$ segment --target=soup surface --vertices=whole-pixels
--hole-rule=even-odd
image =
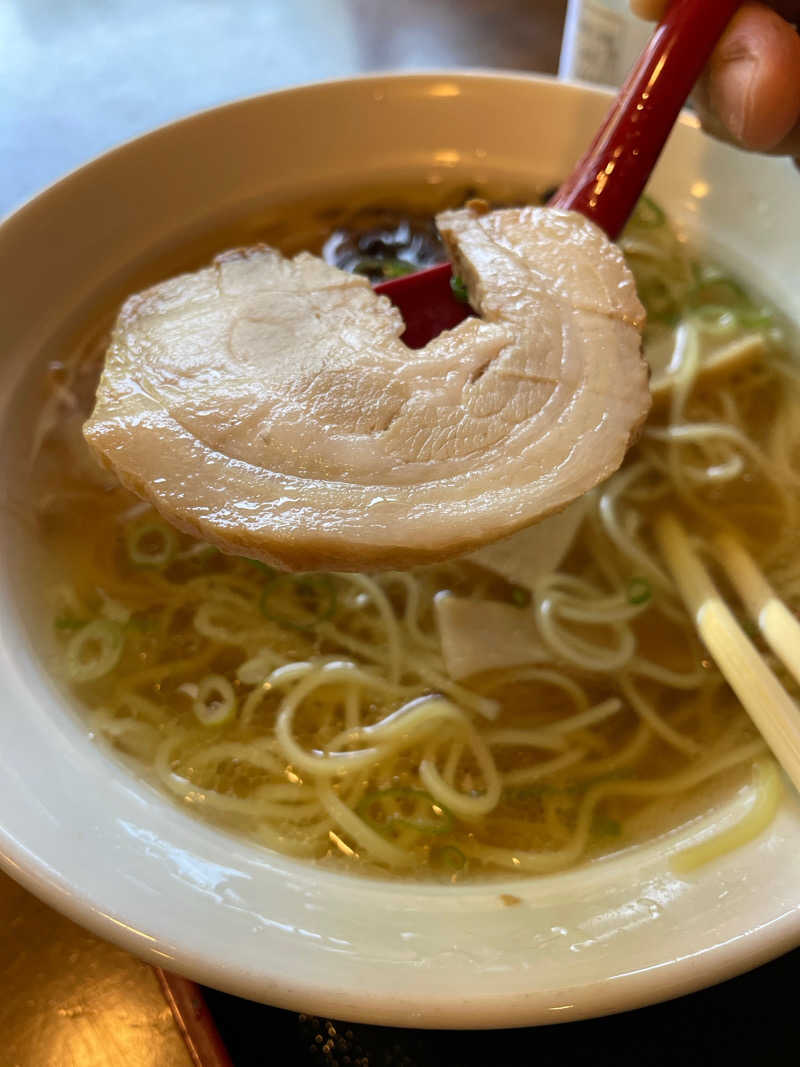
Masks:
[[[666,508],[677,512],[701,542],[720,526],[735,529],[793,609],[800,608],[800,561],[796,557],[800,480],[800,369],[789,359],[786,332],[775,312],[718,267],[697,260],[653,203],[644,199],[621,242],[649,315],[644,346],[654,368],[655,411],[621,471],[589,496],[576,535],[557,545],[558,565],[518,584],[468,559],[402,573],[288,575],[243,558],[228,557],[169,528],[152,509],[94,466],[80,433],[99,373],[109,319],[49,369],[48,397],[38,427],[33,493],[37,521],[53,570],[45,590],[62,672],[77,695],[93,730],[185,807],[280,852],[382,872],[411,872],[456,881],[503,871],[546,873],[628,846],[701,810],[713,791],[729,789],[759,766],[774,785],[766,747],[702,648],[651,541],[652,519]],[[269,223],[221,235],[216,250],[262,238],[290,253],[303,246],[376,280],[435,262],[442,253],[429,213],[394,209],[389,199],[348,213],[301,205]],[[442,652],[440,596],[470,601],[472,628],[450,638],[474,643],[476,626],[502,603],[535,635],[520,664],[454,677]],[[477,635],[485,648],[502,647],[507,635],[486,622]]]

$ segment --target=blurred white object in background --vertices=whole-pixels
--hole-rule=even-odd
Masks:
[[[628,0],[568,0],[558,75],[564,79],[574,79],[601,84],[617,86],[624,81],[652,31],[652,25],[633,15]]]

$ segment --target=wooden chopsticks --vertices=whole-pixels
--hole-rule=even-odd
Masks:
[[[718,550],[720,562],[753,619],[758,625],[766,641],[799,683],[800,681],[800,623],[778,596],[750,556],[738,541],[730,533],[722,532],[715,537],[715,544]]]
[[[702,638],[717,665],[793,783],[800,791],[800,709],[747,636],[724,600],[694,548],[688,534],[674,513],[664,513],[656,519],[654,533],[660,551]],[[800,681],[800,625],[779,598],[748,553],[734,537],[727,533],[721,533],[714,539],[719,561],[769,645],[795,677]]]

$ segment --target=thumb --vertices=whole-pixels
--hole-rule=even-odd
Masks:
[[[630,7],[634,14],[644,19],[655,21],[660,20],[669,4],[669,0],[630,0]]]
[[[722,37],[698,87],[696,102],[705,126],[717,135],[749,149],[761,151],[790,151],[800,118],[800,38],[793,28],[771,9],[759,3],[747,3],[737,12]]]

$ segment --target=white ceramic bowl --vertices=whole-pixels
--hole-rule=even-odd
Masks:
[[[684,879],[671,873],[668,860],[680,834],[569,874],[460,888],[382,883],[339,875],[271,854],[191,819],[88,740],[86,728],[40,667],[29,635],[18,578],[28,537],[12,509],[0,510],[0,844],[4,868],[32,891],[73,918],[144,958],[228,991],[280,1006],[348,1019],[396,1025],[471,1027],[524,1025],[616,1011],[679,994],[742,971],[800,943],[800,807],[792,795],[767,833],[750,845]],[[29,427],[20,402],[26,376],[110,293],[122,293],[135,273],[184,235],[277,201],[363,185],[497,179],[516,185],[555,182],[578,156],[608,103],[605,94],[535,78],[444,73],[357,79],[272,94],[201,114],[130,143],[79,170],[18,211],[0,229],[0,273],[4,289],[0,333],[0,482],[4,503],[13,498]],[[800,291],[796,285],[800,231],[796,178],[789,164],[742,156],[705,138],[687,116],[677,129],[651,188],[673,217],[732,261],[800,322]],[[522,898],[515,907],[503,906],[504,891]]]

